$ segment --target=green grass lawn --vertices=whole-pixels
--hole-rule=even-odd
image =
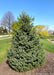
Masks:
[[[40,42],[43,43],[43,47],[44,49],[53,53],[54,53],[54,44],[50,42],[46,39],[40,39]]]
[[[7,56],[7,48],[8,50],[10,46],[9,42],[11,41],[11,38],[7,38],[9,39],[0,40],[0,63],[1,63],[3,59]]]

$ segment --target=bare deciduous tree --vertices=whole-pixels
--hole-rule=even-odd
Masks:
[[[9,11],[6,13],[5,13],[1,21],[1,25],[4,25],[2,26],[9,29],[9,34],[12,27],[12,22],[14,21],[14,17],[12,13]]]

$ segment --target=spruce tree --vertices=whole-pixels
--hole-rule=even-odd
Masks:
[[[23,12],[20,16],[21,17],[16,18],[18,19],[17,23],[18,22],[17,24],[21,26],[17,29],[14,29],[14,34],[13,35],[11,47],[8,51],[7,57],[9,65],[15,70],[19,72],[24,72],[29,70],[33,70],[32,69],[37,67],[43,65],[45,61],[45,53],[40,43],[39,38],[39,37],[36,32],[34,28],[33,30],[33,25],[32,21],[35,19],[28,16],[30,15],[25,15],[27,14]]]

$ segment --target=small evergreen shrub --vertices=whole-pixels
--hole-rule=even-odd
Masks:
[[[52,36],[40,36],[41,39],[54,39],[54,38],[53,34]]]
[[[26,72],[24,71],[32,70],[32,69],[37,67],[43,65],[45,61],[45,53],[40,43],[38,35],[36,33],[35,29],[32,29],[33,25],[32,20],[33,22],[33,18],[30,17],[23,12],[21,16],[20,14],[20,17],[19,17],[17,22],[19,23],[16,23],[22,25],[16,30],[15,28],[14,34],[12,40],[12,44],[10,50],[8,50],[8,52],[7,56],[9,65],[15,70],[19,72]]]

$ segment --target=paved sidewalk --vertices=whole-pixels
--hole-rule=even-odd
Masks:
[[[12,38],[10,37],[6,37],[4,38],[0,38],[0,40],[2,40]]]
[[[0,37],[8,37],[13,35],[0,35]]]
[[[0,40],[8,39],[11,38],[12,35],[8,36],[10,35],[0,35]]]

